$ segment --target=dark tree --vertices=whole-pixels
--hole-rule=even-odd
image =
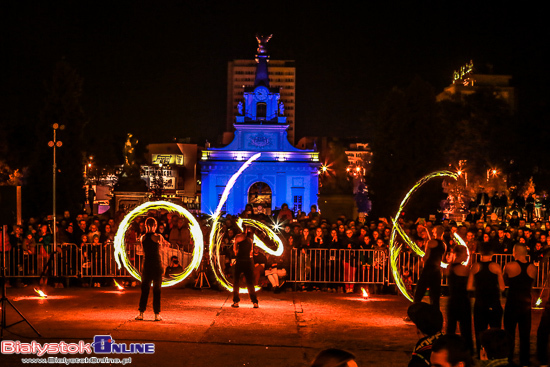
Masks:
[[[447,100],[440,102],[441,110],[441,117],[451,129],[452,139],[447,151],[448,161],[456,166],[460,160],[467,160],[467,172],[473,182],[476,177],[482,180],[486,175],[486,170],[495,166],[502,172],[506,172],[510,163],[518,152],[518,148],[522,145],[518,138],[517,131],[518,125],[512,115],[508,104],[502,100],[497,98],[493,90],[488,88],[466,96],[457,95],[453,100]]]
[[[65,128],[57,130],[57,140],[62,141],[62,146],[57,149],[57,196],[56,205],[58,212],[69,210],[74,213],[81,209],[85,198],[83,186],[84,159],[83,154],[85,150],[83,134],[87,119],[81,106],[81,99],[83,88],[83,80],[73,68],[65,61],[60,61],[56,65],[51,81],[45,83],[46,91],[45,103],[39,120],[36,126],[36,136],[34,154],[29,169],[28,188],[25,192],[24,198],[26,211],[29,215],[43,215],[52,211],[52,201],[53,149],[48,146],[53,137],[52,125],[56,123]]]
[[[447,127],[440,119],[433,89],[431,85],[417,77],[411,83],[405,90],[394,88],[388,95],[381,107],[377,118],[369,124],[369,130],[371,135],[373,159],[372,167],[367,177],[367,181],[373,205],[373,214],[380,216],[393,216],[398,207],[399,203],[407,192],[417,180],[434,171],[447,168],[448,164],[444,154],[450,135]],[[437,203],[440,198],[436,193],[435,197],[425,194],[426,200],[421,200],[414,204],[415,213],[433,213],[437,208]],[[441,182],[433,188],[441,195]]]
[[[328,169],[321,177],[321,185],[320,190],[321,194],[352,194],[352,184],[349,178],[346,170],[349,163],[344,147],[341,142],[336,139],[328,142],[328,149],[326,155],[322,159],[326,164]]]

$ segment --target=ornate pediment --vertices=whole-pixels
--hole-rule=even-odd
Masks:
[[[249,136],[249,144],[252,146],[260,149],[269,147],[273,145],[272,138],[274,137],[261,133],[260,133]]]

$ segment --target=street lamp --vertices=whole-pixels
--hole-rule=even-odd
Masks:
[[[489,168],[491,169],[487,169],[487,183],[489,180],[491,174],[492,177],[496,177],[498,174],[498,170],[495,168]]]
[[[88,161],[88,162],[84,167],[84,174],[85,184],[89,183],[88,182],[88,177],[92,168],[92,166],[93,156],[89,156]]]
[[[468,176],[466,171],[462,169],[459,169],[457,172],[458,175],[461,176],[464,174],[464,178],[465,186],[466,188],[468,184]]]
[[[459,160],[458,165],[457,173],[459,176],[463,176],[461,175],[464,174],[464,178],[465,186],[466,188],[468,185],[468,174],[464,167],[466,165],[467,161],[468,160]]]
[[[57,170],[56,159],[56,148],[61,147],[63,142],[57,140],[56,133],[58,129],[62,131],[65,127],[64,125],[60,125],[57,123],[52,124],[53,132],[53,140],[48,142],[48,146],[53,148],[53,230],[52,228],[53,234],[53,248],[54,254],[57,250],[57,246],[56,248],[57,243],[56,214],[56,174]]]

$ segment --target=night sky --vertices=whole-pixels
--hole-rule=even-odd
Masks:
[[[480,68],[490,64],[495,73],[512,74],[523,105],[547,100],[548,75],[542,54],[547,47],[549,32],[541,9],[526,9],[525,5],[481,4],[477,2],[440,2],[429,4],[387,2],[384,6],[374,6],[369,2],[309,2],[301,1],[279,2],[272,6],[261,6],[256,2],[222,2],[200,1],[169,2],[119,1],[3,1],[0,6],[2,27],[1,112],[3,122],[22,126],[37,119],[44,100],[44,81],[51,78],[55,63],[64,57],[84,79],[83,107],[90,120],[88,136],[108,134],[124,136],[129,131],[148,142],[164,142],[176,137],[207,138],[214,142],[225,127],[227,63],[231,59],[253,58],[256,50],[255,33],[274,34],[267,47],[273,59],[294,59],[297,69],[296,110],[297,136],[337,134],[343,136],[352,136],[393,86],[404,87],[417,75],[432,84],[437,92],[450,83],[453,71],[472,59]]]

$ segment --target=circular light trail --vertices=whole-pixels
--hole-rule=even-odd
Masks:
[[[400,273],[399,274],[398,259],[401,249],[401,245],[396,245],[396,238],[398,233],[409,247],[419,256],[423,257],[425,253],[416,244],[416,243],[409,238],[395,219],[392,219],[393,225],[390,240],[390,264],[393,276],[397,286],[401,292],[409,301],[413,302],[413,298],[407,291]],[[459,177],[458,173],[447,171],[438,171],[429,174],[420,179],[409,191],[403,199],[394,218],[398,218],[403,209],[415,191],[431,179],[437,177],[449,177],[456,179]],[[462,244],[464,242],[458,241]]]
[[[225,203],[231,190],[238,178],[250,165],[254,161],[260,157],[262,153],[257,153],[249,158],[230,179],[223,192],[219,203],[216,210],[212,216],[213,221],[210,236],[209,252],[211,267],[216,278],[222,287],[233,293],[233,286],[224,273],[220,259],[220,251],[223,234],[221,230],[222,226],[219,220],[221,215],[221,209]],[[261,248],[265,251],[275,256],[280,256],[284,250],[283,244],[279,237],[266,225],[256,220],[239,218],[236,223],[242,231],[244,225],[246,225],[254,227],[266,234],[267,238],[277,244],[277,250],[270,249],[257,235],[254,235],[254,244]],[[239,293],[243,294],[248,293],[247,288],[240,287]],[[255,286],[256,291],[261,290],[261,287]]]
[[[183,272],[169,279],[163,279],[162,287],[166,287],[177,284],[185,279],[193,270],[197,269],[200,264],[203,254],[203,250],[204,244],[202,232],[199,224],[192,214],[184,208],[179,205],[165,201],[156,201],[154,202],[147,202],[140,205],[126,215],[120,224],[114,240],[114,257],[119,269],[123,266],[136,280],[141,281],[141,276],[139,272],[131,263],[127,255],[125,245],[125,240],[126,232],[133,220],[139,216],[146,214],[150,210],[154,210],[165,209],[169,211],[176,212],[187,219],[189,222],[191,236],[194,242],[194,248],[192,260]]]
[[[220,222],[216,220],[212,228],[210,238],[210,261],[215,276],[220,285],[228,291],[233,292],[233,285],[226,277],[220,261],[220,251],[223,234],[221,230]],[[253,239],[254,245],[259,247],[268,253],[274,256],[281,256],[284,250],[284,246],[278,235],[266,225],[259,221],[245,218],[237,218],[237,226],[242,230],[244,225],[253,227],[263,232],[267,237],[271,241],[277,245],[275,250],[269,247],[255,234]],[[244,294],[248,293],[247,288],[241,286],[239,293]],[[257,291],[261,290],[261,287],[255,285],[255,290]]]

